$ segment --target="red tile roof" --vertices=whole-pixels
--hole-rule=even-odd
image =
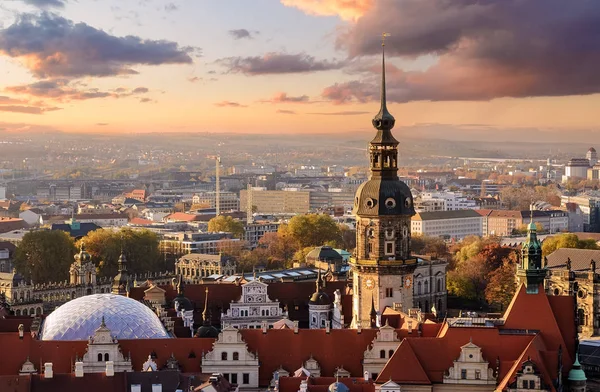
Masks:
[[[389,380],[395,379],[402,380],[402,384],[423,384],[427,385],[431,383],[419,360],[417,358],[410,343],[411,339],[404,339],[377,378],[377,383],[383,383]]]

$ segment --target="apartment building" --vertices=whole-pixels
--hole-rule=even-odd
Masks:
[[[439,237],[446,239],[460,240],[470,235],[483,235],[483,217],[476,211],[468,209],[468,210],[426,212],[417,213],[411,220],[411,229],[412,235],[419,235]]]

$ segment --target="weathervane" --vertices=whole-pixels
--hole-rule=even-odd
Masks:
[[[386,37],[388,37],[392,34],[384,32],[383,32],[381,36],[382,40],[382,46],[385,46],[385,41]]]

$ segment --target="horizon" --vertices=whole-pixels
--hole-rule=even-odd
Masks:
[[[573,133],[582,134],[600,129],[600,79],[594,70],[599,68],[600,3],[580,2],[568,5],[559,1],[460,3],[443,6],[441,0],[395,2],[388,0],[264,0],[249,2],[242,0],[192,2],[180,0],[122,4],[118,1],[16,0],[0,5],[0,88],[0,131],[55,131],[96,134],[207,133],[268,135],[372,133],[371,119],[379,109],[382,28],[391,35],[386,39],[386,60],[388,108],[396,118],[396,131],[403,128],[419,131],[443,126],[460,137],[472,128],[492,140],[525,129],[552,136],[554,144],[573,140]],[[546,13],[534,13],[535,25],[520,16],[543,6]],[[494,16],[495,24],[480,22]]]

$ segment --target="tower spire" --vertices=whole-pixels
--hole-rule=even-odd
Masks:
[[[386,97],[386,83],[385,60],[385,38],[389,36],[391,34],[383,32],[385,33],[382,33],[382,73],[381,96],[381,111],[383,112],[387,112]]]
[[[381,142],[398,143],[391,134],[390,131],[395,125],[395,120],[387,108],[386,76],[385,61],[385,38],[391,35],[388,33],[382,33],[382,67],[381,86],[380,109],[376,116],[373,118],[372,122],[375,128],[379,130],[379,131],[374,141],[378,139],[378,135],[382,139]],[[387,135],[380,135],[381,132],[387,132]]]
[[[202,315],[203,320],[204,324],[208,324],[207,313],[208,298],[208,294],[209,292],[208,287],[206,287],[205,292],[205,304],[204,309]]]

